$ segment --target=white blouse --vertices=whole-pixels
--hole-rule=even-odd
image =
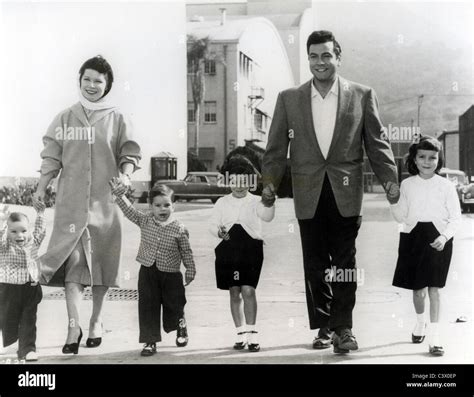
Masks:
[[[248,193],[244,198],[236,198],[231,194],[222,197],[216,202],[212,212],[210,224],[210,231],[214,236],[218,237],[219,226],[224,226],[228,232],[234,224],[240,224],[247,233],[254,239],[263,240],[262,231],[262,225],[261,220],[269,222],[274,218],[275,206],[270,207],[266,207],[261,203],[261,197]]]
[[[416,226],[417,222],[432,222],[440,234],[443,234],[448,240],[453,237],[460,225],[461,221],[461,212],[459,200],[455,187],[451,181],[436,174],[431,179],[423,179],[418,175],[410,177],[402,181],[400,191],[400,199],[397,204],[390,206],[391,212],[396,221],[403,224],[403,232],[408,233]]]

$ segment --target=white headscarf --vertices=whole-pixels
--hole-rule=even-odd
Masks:
[[[82,105],[85,109],[92,110],[99,110],[110,109],[115,107],[115,105],[113,105],[109,102],[107,97],[110,92],[106,95],[95,102],[92,102],[86,99],[83,95],[80,86],[80,82],[78,82],[78,93],[79,99]]]

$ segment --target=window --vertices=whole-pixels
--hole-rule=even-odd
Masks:
[[[213,75],[216,74],[216,63],[214,59],[208,59],[210,60],[205,60],[204,67],[204,73],[207,74]]]
[[[193,102],[188,102],[188,113],[187,120],[188,118],[188,123],[195,123],[196,119],[195,121],[194,104]]]
[[[263,129],[263,116],[261,112],[256,111],[254,117],[254,124],[258,131]]]
[[[217,118],[216,111],[217,105],[216,101],[205,101],[204,104],[204,122],[207,123],[215,123],[217,122]]]

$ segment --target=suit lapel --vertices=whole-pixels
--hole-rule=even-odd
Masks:
[[[327,157],[328,160],[334,151],[337,145],[337,141],[342,132],[342,128],[344,120],[347,114],[352,95],[352,90],[350,84],[346,80],[339,76],[338,93],[338,105],[337,110],[336,121],[333,135]]]
[[[308,135],[308,139],[315,148],[319,156],[323,157],[316,135],[314,126],[312,110],[311,103],[312,103],[311,90],[312,79],[302,86],[300,90],[300,109],[302,110],[304,123],[304,132]]]

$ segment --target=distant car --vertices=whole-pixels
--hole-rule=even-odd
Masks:
[[[231,189],[227,186],[218,183],[219,178],[223,176],[217,172],[189,172],[183,180],[159,180],[154,183],[156,184],[164,184],[174,191],[174,200],[180,200],[184,199],[188,201],[195,199],[210,199],[214,203],[221,197],[230,193],[231,193]]]
[[[469,184],[469,180],[467,176],[464,171],[450,169],[446,168],[440,168],[439,175],[447,178],[455,185],[458,195],[461,207],[462,212],[474,212],[474,184]]]

